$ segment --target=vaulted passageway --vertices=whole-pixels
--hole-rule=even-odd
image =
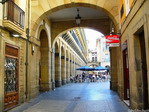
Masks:
[[[31,38],[35,38],[33,39],[36,40],[36,35],[38,38],[38,33],[40,26],[44,26],[47,30],[46,30],[49,35],[48,36],[48,40],[51,44],[49,46],[49,51],[51,51],[51,60],[49,64],[49,69],[51,69],[51,73],[49,77],[52,80],[49,84],[49,89],[52,88],[59,87],[65,84],[70,82],[70,78],[75,76],[80,71],[75,71],[76,68],[87,64],[86,54],[83,52],[86,52],[87,48],[85,44],[83,43],[86,43],[83,39],[84,34],[82,34],[83,30],[81,29],[86,28],[90,28],[100,32],[105,36],[111,33],[118,33],[118,9],[117,11],[118,4],[113,4],[107,7],[106,5],[107,1],[103,1],[103,6],[100,5],[102,4],[90,4],[85,1],[81,3],[76,2],[63,5],[58,4],[51,8],[48,8],[49,3],[46,4],[47,7],[44,7],[43,3],[47,1],[41,2],[36,1],[32,1],[33,4],[32,17],[36,16],[32,20],[31,28],[33,29],[31,32]],[[118,85],[118,78],[122,73],[119,68],[121,68],[121,64],[120,49],[119,47],[112,47],[114,48],[110,48],[111,60],[111,80],[110,85],[111,89],[117,91]],[[82,17],[80,26],[78,27],[75,22],[75,17],[77,14],[77,9],[81,10],[79,11],[81,17]],[[81,41],[81,45],[84,47],[78,49],[74,43],[76,42],[80,48],[80,46],[78,43],[77,38]],[[41,13],[37,14],[34,10],[37,10]],[[78,37],[74,37],[77,33]],[[41,8],[45,9],[44,10],[44,11],[40,9]],[[36,3],[39,3],[37,7]],[[111,8],[112,10],[108,9]]]
[[[77,73],[81,75],[82,71],[76,71],[76,68],[87,65],[87,48],[86,41],[84,38],[84,33],[83,28],[90,28],[100,32],[105,36],[110,34],[114,34],[120,39],[119,46],[110,46],[110,58],[111,62],[110,73],[111,77],[110,84],[110,89],[116,91],[121,99],[132,109],[149,109],[149,51],[149,0],[21,0],[1,0],[0,5],[0,79],[0,111],[6,111],[14,107],[32,99],[42,92],[51,91],[69,85],[71,78],[75,77]],[[70,104],[64,111],[73,110],[77,103],[76,101],[72,102]],[[75,21],[79,15],[81,18],[81,23],[79,24]],[[110,38],[116,37],[114,35]],[[75,98],[79,100],[79,97]]]
[[[94,3],[93,4],[87,3],[84,1],[80,3],[79,4],[76,0],[72,3],[69,2],[65,4],[56,4],[52,7],[49,8],[50,4],[46,1],[42,2],[36,1],[32,1],[32,10],[32,18],[33,16],[31,27],[31,39],[33,39],[36,43],[36,38],[38,37],[39,31],[39,30],[41,26],[46,28],[46,32],[44,32],[48,34],[48,40],[46,41],[50,42],[49,46],[48,46],[50,53],[48,53],[52,56],[47,60],[48,64],[48,68],[51,72],[49,74],[49,84],[49,90],[54,89],[63,85],[70,83],[70,79],[81,73],[80,71],[76,71],[76,68],[87,64],[87,50],[86,41],[84,38],[85,34],[84,36],[83,28],[90,28],[100,32],[105,36],[111,33],[118,33],[118,9],[117,11],[118,6],[117,1],[114,5],[113,1],[110,6],[109,4],[107,7],[107,1],[105,0],[106,1],[102,1],[103,5]],[[121,67],[120,63],[121,61],[120,52],[120,48],[118,47],[112,47],[114,48],[110,48],[111,58],[111,72],[110,70],[111,75],[110,88],[113,90],[117,91],[118,85],[118,77],[123,72],[119,71]],[[78,28],[75,22],[75,17],[77,14],[77,9],[79,9],[79,13],[82,18],[81,23]],[[39,40],[39,47],[43,47],[41,42]],[[46,3],[46,6],[42,5]],[[37,10],[39,11],[37,14]],[[47,74],[46,72],[45,75]]]
[[[107,6],[107,0],[100,2],[98,0],[95,2],[89,2],[85,0],[82,2],[76,0],[72,1],[64,1],[62,0],[58,2],[49,0],[45,0],[41,2],[41,0],[31,0],[31,4],[28,3],[30,10],[27,11],[26,15],[29,15],[29,12],[31,12],[31,16],[29,16],[27,21],[28,23],[28,28],[23,30],[26,30],[28,38],[27,39],[28,44],[26,44],[26,49],[28,49],[26,52],[27,56],[25,57],[29,57],[29,62],[25,62],[27,70],[23,73],[26,73],[25,80],[26,78],[26,84],[22,82],[22,87],[25,89],[21,89],[21,93],[19,97],[20,101],[25,101],[35,97],[42,91],[43,92],[56,89],[61,86],[71,82],[70,81],[71,77],[75,77],[76,75],[81,73],[80,71],[76,71],[76,68],[87,64],[87,49],[86,40],[84,39],[84,35],[83,28],[86,27],[94,29],[101,32],[105,35],[109,34],[112,28],[114,28],[116,34],[118,30],[118,3],[116,2],[114,3],[110,1],[111,5]],[[75,17],[77,14],[77,8],[80,9],[80,14],[82,17],[80,26],[78,27],[75,22]],[[111,83],[111,89],[117,90],[117,78],[112,78]],[[111,70],[111,76],[113,77],[117,76],[117,72]],[[117,49],[112,51],[119,52],[116,47],[111,49]],[[114,70],[117,69],[117,66],[112,66]]]

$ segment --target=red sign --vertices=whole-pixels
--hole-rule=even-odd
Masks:
[[[106,43],[119,43],[119,35],[107,35],[106,38]]]

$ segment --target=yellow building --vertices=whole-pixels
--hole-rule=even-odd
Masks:
[[[149,1],[147,0],[120,0],[120,8],[119,6],[120,12],[120,18],[121,38],[121,44],[122,62],[123,68],[122,66],[123,75],[119,76],[118,88],[120,96],[129,103],[131,108],[145,109],[149,109],[149,90],[148,92],[149,84],[149,72],[148,74],[149,68],[149,58],[148,60],[149,54],[149,42],[148,44],[149,38],[149,29],[148,31],[149,24],[148,19],[149,21],[149,11],[148,7],[149,5]]]
[[[25,67],[26,57],[26,47],[27,35],[26,31],[29,27],[28,22],[29,18],[28,13],[28,1],[24,1],[22,2],[19,0],[15,0],[15,2],[11,0],[6,3],[1,3],[0,6],[0,55],[1,53],[0,60],[0,90],[1,88],[0,95],[0,111],[5,110],[20,103],[24,102],[26,89],[25,85],[26,71]]]
[[[149,94],[148,89],[149,54],[148,52],[149,22],[149,8],[148,10],[149,0],[54,0],[9,0],[4,3],[0,3],[0,76],[0,112],[9,109],[35,97],[42,91],[48,91],[64,84],[69,83],[70,76],[75,76],[76,73],[75,68],[86,65],[87,61],[86,57],[87,55],[87,50],[86,41],[84,37],[83,28],[90,28],[101,32],[104,36],[109,34],[113,28],[116,30],[113,32],[121,34],[120,41],[120,47],[114,47],[110,48],[111,71],[111,77],[110,88],[118,92],[121,99],[125,100],[130,104],[130,108],[147,109],[149,108],[148,98]],[[75,20],[76,12],[77,7],[80,9],[80,16],[83,16],[78,30]],[[65,13],[65,12],[75,10],[74,12]],[[72,14],[72,17],[68,17]]]
[[[32,20],[31,11],[31,0],[24,0],[22,3],[22,0],[10,0],[0,4],[0,47],[0,80],[0,112],[4,110],[5,111],[37,96],[40,91],[46,91],[54,89],[54,88],[70,82],[70,76],[74,76],[78,73],[74,70],[78,67],[86,64],[86,53],[84,54],[81,52],[86,52],[86,44],[84,38],[84,33],[81,28],[77,29],[73,29],[69,31],[65,31],[61,33],[53,40],[51,38],[51,32],[50,25],[51,23],[47,20],[42,20],[38,26],[38,30],[35,38],[31,38],[31,24]]]

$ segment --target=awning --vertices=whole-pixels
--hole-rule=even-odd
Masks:
[[[75,70],[87,71],[93,71],[94,69],[94,68],[87,66],[83,66],[78,68]]]

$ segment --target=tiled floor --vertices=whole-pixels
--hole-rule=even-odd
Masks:
[[[120,100],[116,93],[110,90],[109,89],[109,82],[96,82],[94,83],[74,83],[68,84],[58,88],[54,91],[47,92],[40,95],[35,99],[31,100],[31,101],[20,106],[10,111],[11,112],[128,112],[129,110],[127,106]]]

